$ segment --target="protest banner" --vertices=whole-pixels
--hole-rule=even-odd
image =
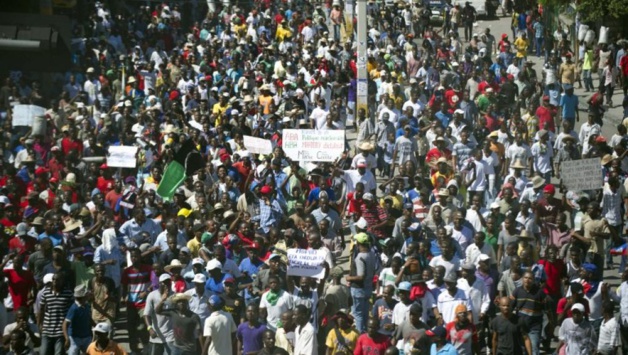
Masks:
[[[311,277],[319,279],[323,278],[325,274],[325,270],[323,264],[325,261],[325,253],[323,250],[305,249],[288,249],[287,254],[288,260],[287,275],[292,276],[300,276]]]
[[[132,146],[110,146],[108,151],[107,162],[108,167],[125,168],[135,168],[137,163],[136,155],[138,147]]]
[[[244,135],[243,140],[244,145],[249,152],[255,154],[272,154],[272,144],[270,140],[255,137]]]
[[[304,130],[284,129],[282,139],[282,146],[287,156],[296,161],[306,162],[310,161],[323,162],[332,162],[339,158],[342,153],[345,149],[345,134],[344,130],[314,130],[310,129]]]
[[[12,117],[12,127],[21,126],[32,126],[36,116],[44,116],[46,109],[42,107],[34,105],[25,105],[21,104],[13,106]]]
[[[567,161],[561,163],[561,175],[562,181],[566,188],[573,191],[583,191],[599,189],[603,188],[603,180],[601,168],[601,162],[600,158],[589,158],[591,159],[586,159]]]

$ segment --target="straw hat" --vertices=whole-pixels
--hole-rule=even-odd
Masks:
[[[520,160],[515,160],[515,161],[511,166],[511,168],[516,169],[524,169],[526,168],[522,163]]]
[[[444,163],[448,165],[449,165],[449,161],[444,157],[440,157],[439,159],[438,157],[437,164]]]
[[[128,78],[127,83],[130,84],[135,83],[136,81],[135,77],[132,76]]]
[[[577,142],[577,139],[571,135],[566,135],[562,138],[562,142],[565,143],[570,140],[574,142]]]
[[[517,237],[520,239],[534,239],[534,236],[529,234],[527,230],[523,229]]]
[[[178,293],[171,297],[171,301],[172,303],[176,303],[180,301],[183,301],[188,302],[191,298],[191,296],[183,293]]]
[[[66,233],[73,231],[83,225],[81,220],[76,220],[72,218],[69,219],[64,222],[65,229],[64,227],[63,232]]]
[[[365,151],[369,151],[373,150],[373,145],[369,142],[363,142],[358,145],[358,147],[359,149]]]
[[[437,145],[435,144],[441,142],[443,143],[446,143],[446,141],[443,136],[439,136],[435,138],[432,142],[433,145]]]
[[[601,160],[601,165],[606,165],[612,161],[613,159],[612,155],[608,154],[607,154],[603,156]]]
[[[170,264],[164,268],[165,271],[169,273],[173,273],[170,271],[174,268],[177,268],[182,269],[183,267],[182,263],[177,259],[173,259]]]

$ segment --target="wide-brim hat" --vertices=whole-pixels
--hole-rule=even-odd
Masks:
[[[612,161],[613,159],[612,155],[608,154],[607,154],[603,156],[601,160],[601,165],[606,165]]]
[[[82,221],[71,218],[70,219],[64,222],[64,227],[63,232],[66,233],[70,232],[82,226]]]
[[[171,302],[174,303],[181,301],[185,301],[186,302],[190,300],[191,298],[191,296],[184,293],[178,293],[171,297]]]
[[[360,150],[369,151],[373,150],[374,147],[373,146],[370,142],[363,142],[359,144],[358,147]]]
[[[565,141],[570,141],[570,140],[574,142],[577,142],[577,139],[571,135],[566,135],[562,138],[562,142],[565,143],[567,142]]]
[[[524,169],[526,168],[522,163],[520,160],[515,160],[515,161],[511,166],[511,168],[516,169]]]
[[[441,142],[443,143],[446,143],[446,141],[444,137],[440,136],[436,137],[432,142],[433,145],[437,145],[435,144]]]
[[[545,179],[539,176],[536,176],[532,178],[532,182],[533,188],[541,188],[545,183]]]
[[[183,267],[182,263],[177,259],[173,259],[170,264],[163,269],[167,272],[170,273],[173,268],[178,268],[182,269]]]

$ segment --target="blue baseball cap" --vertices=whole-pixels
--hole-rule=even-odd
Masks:
[[[222,305],[223,303],[223,301],[221,297],[217,295],[213,295],[209,297],[208,303],[213,307],[218,307]]]
[[[412,286],[410,282],[406,281],[404,281],[399,284],[398,289],[400,291],[410,291]]]

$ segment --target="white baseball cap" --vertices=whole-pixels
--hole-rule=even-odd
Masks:
[[[207,280],[206,276],[203,274],[200,273],[195,275],[192,281],[194,283],[198,283],[205,284]]]
[[[108,334],[111,332],[111,328],[110,324],[105,322],[100,322],[102,323],[98,323],[93,329],[94,332]]]
[[[209,270],[218,269],[222,269],[222,263],[216,259],[212,259],[207,263],[206,270],[211,271]]]

